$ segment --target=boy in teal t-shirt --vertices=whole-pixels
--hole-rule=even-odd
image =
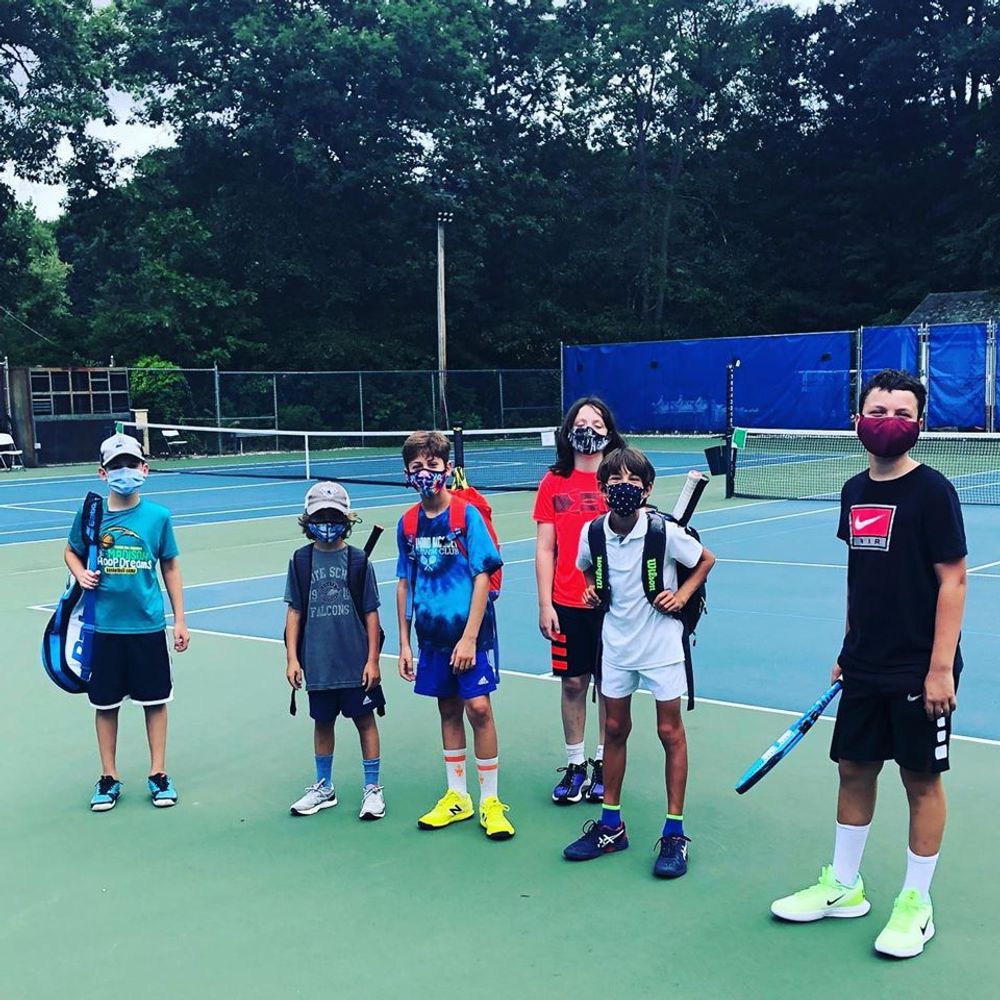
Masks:
[[[149,471],[137,440],[120,433],[102,442],[99,477],[110,485],[101,525],[98,570],[89,571],[83,561],[87,553],[82,534],[82,510],[75,516],[64,555],[67,567],[83,589],[97,589],[92,671],[88,687],[89,698],[96,711],[96,725],[102,772],[91,800],[92,812],[108,811],[115,806],[123,787],[115,764],[119,708],[127,697],[144,708],[151,761],[148,789],[154,806],[165,807],[176,805],[177,794],[165,768],[167,716],[166,705],[172,698],[172,678],[163,602],[156,570],[158,562],[174,615],[174,651],[184,652],[190,643],[184,615],[182,583],[170,512],[156,503],[140,499],[139,491]]]

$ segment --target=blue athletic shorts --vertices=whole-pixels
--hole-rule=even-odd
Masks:
[[[356,719],[376,711],[383,716],[386,703],[381,685],[377,685],[369,691],[360,686],[351,688],[316,690],[308,691],[309,709],[310,717],[315,721],[323,723],[333,722],[341,713],[345,718]]]
[[[496,658],[494,649],[477,651],[475,665],[469,670],[456,674],[450,664],[452,650],[441,650],[425,647],[420,649],[414,689],[416,693],[437,698],[460,697],[465,700],[489,694],[496,690],[499,683],[499,671],[496,665]]]

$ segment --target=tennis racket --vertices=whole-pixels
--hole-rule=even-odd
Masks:
[[[702,495],[710,480],[708,476],[699,471],[691,470],[687,475],[683,486],[674,505],[671,515],[674,521],[683,527],[687,525],[693,515]]]
[[[96,609],[97,593],[96,589],[84,590],[83,599],[82,625],[78,644],[74,649],[73,658],[78,660],[81,680],[86,684],[89,680],[92,669],[92,651],[96,622]],[[85,498],[82,515],[81,528],[83,540],[87,546],[87,569],[93,572],[98,570],[100,546],[100,531],[103,513],[103,498],[97,493],[89,492]]]
[[[736,785],[736,793],[743,794],[755,785],[771,771],[806,735],[826,708],[842,689],[842,681],[839,679],[791,726],[745,771]]]

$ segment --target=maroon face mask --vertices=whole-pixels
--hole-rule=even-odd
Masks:
[[[872,417],[860,416],[857,426],[857,434],[866,450],[877,457],[886,458],[893,458],[904,454],[916,443],[920,430],[919,422],[902,417]]]

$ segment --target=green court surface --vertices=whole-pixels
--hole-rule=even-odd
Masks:
[[[573,866],[560,851],[597,810],[584,805],[558,809],[548,799],[562,756],[558,685],[545,678],[547,649],[536,629],[531,543],[530,494],[496,497],[497,523],[510,565],[499,607],[506,675],[495,700],[501,747],[500,793],[519,832],[509,843],[487,842],[475,820],[440,832],[420,832],[414,822],[444,787],[435,704],[408,691],[390,655],[382,661],[389,712],[380,722],[388,817],[376,824],[358,822],[361,770],[354,727],[339,722],[335,774],[341,805],[311,818],[292,819],[286,807],[312,779],[311,725],[304,710],[290,718],[280,629],[264,636],[252,618],[214,619],[202,629],[193,613],[191,650],[175,658],[168,759],[181,799],[175,810],[155,811],[145,794],[146,752],[140,709],[123,707],[119,759],[126,791],[114,812],[93,816],[86,807],[98,768],[91,713],[84,699],[62,694],[43,676],[36,651],[46,614],[31,607],[53,602],[62,587],[61,544],[55,538],[0,546],[0,620],[5,652],[0,694],[3,908],[0,917],[0,998],[17,1000],[147,997],[276,998],[306,996],[576,998],[688,996],[693,998],[951,996],[994,997],[1000,972],[991,865],[998,825],[995,685],[974,686],[971,674],[996,671],[997,630],[990,615],[999,581],[989,574],[970,587],[969,698],[983,703],[975,741],[955,741],[948,783],[952,813],[934,889],[938,935],[919,959],[897,963],[876,958],[871,944],[888,915],[905,866],[906,808],[899,782],[888,766],[864,866],[872,913],[864,919],[787,927],[769,919],[769,900],[813,881],[832,846],[836,775],[827,755],[830,724],[824,721],[769,778],[743,798],[731,790],[736,778],[789,721],[766,706],[803,709],[823,689],[842,621],[843,562],[825,507],[731,504],[709,496],[701,523],[717,532],[703,536],[720,557],[696,653],[701,701],[685,718],[692,750],[686,828],[692,839],[690,873],[678,882],[657,882],[649,874],[663,816],[663,762],[649,697],[637,696],[623,806],[632,848],[623,854]],[[182,565],[191,601],[211,582],[246,589],[252,580],[283,572],[300,535],[291,514],[181,526]],[[272,597],[255,601],[247,616],[280,611],[280,575]],[[763,531],[786,546],[781,566],[757,545]],[[372,506],[365,520],[393,524],[401,508]],[[795,601],[807,590],[821,608],[808,613]],[[385,533],[375,558],[392,556],[391,532]],[[392,619],[391,585],[383,587],[384,619]],[[378,563],[379,580],[391,579],[392,563]]]

